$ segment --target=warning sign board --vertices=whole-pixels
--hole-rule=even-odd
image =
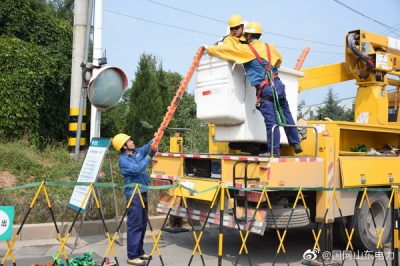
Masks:
[[[111,139],[107,138],[92,138],[90,145],[83,164],[78,178],[77,182],[87,182],[91,183],[96,181],[104,159],[106,153],[111,143]],[[82,211],[86,209],[87,203],[90,197],[90,194],[82,206],[82,204],[84,198],[86,194],[89,189],[89,186],[75,186],[72,195],[68,204],[68,207],[76,211],[78,211],[82,207]]]
[[[12,232],[14,217],[14,213],[15,207],[13,206],[0,206],[0,240],[10,240],[12,237]]]

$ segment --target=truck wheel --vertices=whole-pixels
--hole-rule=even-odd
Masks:
[[[341,218],[336,218],[333,227],[333,231],[334,239],[333,237],[334,246],[338,248],[339,249],[344,250],[347,244],[348,239],[347,238],[345,231],[345,229],[340,219]],[[345,225],[347,225],[348,224],[347,219],[347,217],[343,217]],[[350,216],[351,218],[353,217],[351,216]]]
[[[358,216],[352,243],[360,250],[364,250],[377,251],[377,244],[378,240],[376,232],[372,218],[371,213],[374,217],[376,225],[379,230],[382,226],[386,213],[389,212],[386,221],[382,238],[382,244],[384,245],[390,241],[391,215],[391,210],[387,208],[389,201],[388,195],[384,192],[370,192],[368,194],[371,205],[371,212],[369,210],[367,202],[364,202],[361,209],[358,210],[357,216]],[[361,191],[357,201],[356,212],[361,199],[362,192]]]

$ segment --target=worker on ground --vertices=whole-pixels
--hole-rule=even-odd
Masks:
[[[210,56],[218,57],[222,59],[234,61],[237,64],[243,64],[246,74],[250,81],[252,86],[256,88],[257,101],[256,106],[263,116],[266,128],[268,152],[260,155],[265,156],[270,156],[272,151],[275,156],[280,156],[280,132],[277,127],[274,131],[274,147],[271,147],[272,131],[272,127],[277,124],[277,120],[275,112],[271,83],[267,75],[267,71],[271,74],[272,80],[285,118],[288,125],[295,125],[290,111],[285,92],[285,87],[278,75],[278,69],[283,59],[277,49],[273,46],[260,41],[259,39],[262,34],[262,26],[256,22],[249,22],[244,29],[244,34],[247,44],[239,44],[232,46],[228,46],[224,45],[220,46],[216,45],[212,46],[203,45],[203,47]],[[293,146],[295,153],[302,153],[298,131],[296,127],[285,127],[285,132],[288,138],[289,144]]]
[[[131,139],[131,137],[125,134],[118,134],[112,139],[112,144],[116,150],[120,151],[119,164],[120,171],[124,178],[125,185],[139,184],[147,186],[150,185],[150,180],[146,170],[156,152],[156,151],[150,148],[152,141],[139,148],[136,148],[134,143]],[[131,265],[146,265],[146,260],[150,260],[150,255],[145,254],[143,247],[143,242],[147,226],[148,209],[147,204],[147,189],[144,187],[140,187],[140,192],[146,207],[143,208],[138,194],[136,192],[127,213],[127,253],[128,259],[127,263]],[[135,186],[126,186],[124,189],[127,203],[128,203],[132,195]]]
[[[229,34],[223,37],[221,41],[218,42],[218,44],[223,45],[234,45],[241,42],[245,44],[245,39],[243,36],[244,26],[245,22],[241,16],[239,15],[232,15],[229,19],[228,23],[229,29]]]

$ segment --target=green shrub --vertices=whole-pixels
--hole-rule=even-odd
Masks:
[[[50,140],[65,141],[67,133],[69,98],[69,86],[72,43],[72,28],[67,21],[60,20],[49,14],[45,9],[32,5],[32,1],[26,0],[1,0],[0,5],[0,137],[4,139],[18,139],[25,138],[36,144]]]

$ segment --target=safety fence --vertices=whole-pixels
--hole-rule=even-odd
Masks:
[[[161,265],[166,265],[162,257],[162,249],[159,245],[169,218],[179,208],[184,208],[186,217],[191,229],[194,245],[187,265],[191,265],[196,255],[200,256],[202,264],[206,266],[201,245],[201,240],[208,229],[206,225],[210,221],[213,210],[217,212],[212,215],[213,222],[219,224],[218,231],[217,265],[222,265],[224,250],[224,219],[228,214],[227,209],[234,210],[233,215],[241,242],[236,259],[232,264],[237,265],[244,254],[247,258],[246,264],[252,265],[250,250],[248,246],[249,236],[255,223],[255,218],[262,205],[272,219],[272,228],[276,233],[278,244],[273,261],[264,261],[273,265],[283,258],[284,263],[290,266],[285,245],[285,240],[294,211],[301,206],[305,211],[309,222],[314,243],[303,255],[303,264],[316,265],[332,265],[332,263],[343,264],[350,259],[357,265],[360,260],[370,259],[372,265],[383,262],[387,265],[399,265],[398,251],[399,243],[398,221],[399,217],[399,195],[397,186],[385,188],[317,188],[263,187],[243,188],[233,187],[221,182],[217,185],[202,191],[192,189],[179,182],[175,184],[160,186],[146,186],[138,184],[124,185],[112,183],[56,182],[43,181],[25,185],[8,188],[1,188],[0,191],[24,189],[37,187],[36,192],[22,221],[17,231],[11,239],[6,241],[7,249],[1,260],[1,266],[5,264],[9,257],[14,266],[18,263],[13,252],[13,248],[21,233],[24,225],[32,209],[37,203],[39,195],[43,195],[56,230],[59,247],[53,265],[58,265],[62,257],[68,263],[69,258],[66,249],[67,240],[71,237],[71,233],[87,199],[91,197],[100,215],[107,240],[107,245],[101,265],[105,263],[107,257],[111,254],[119,266],[115,244],[125,217],[135,195],[139,196],[142,207],[146,207],[139,188],[144,187],[149,190],[172,190],[171,197],[166,215],[161,228],[157,234],[148,218],[148,223],[151,234],[152,242],[151,256],[158,255]],[[59,230],[48,191],[49,186],[87,186],[88,188],[70,226],[63,236]],[[123,214],[114,233],[109,232],[103,214],[97,189],[101,187],[124,188],[128,186],[133,187],[133,194],[128,201]],[[338,258],[334,263],[332,250],[324,250],[321,244],[322,236],[329,229],[328,212],[334,207],[339,213],[338,220],[342,226],[346,241],[346,246]],[[376,253],[360,253],[354,246],[355,228],[360,219],[368,219],[372,222],[376,236]],[[278,227],[277,220],[271,200],[271,194],[279,191],[292,192],[295,196],[285,228]],[[197,195],[212,191],[214,193],[200,230],[196,230],[193,221],[195,213],[188,204],[187,192]],[[312,211],[306,201],[305,193],[323,191],[328,192],[328,199],[323,219],[314,222],[311,216]],[[244,223],[236,217],[235,194],[254,192],[259,198],[255,201],[254,210]],[[338,193],[343,191],[356,192],[360,195],[351,221],[347,221],[343,215]],[[371,193],[384,192],[388,197],[388,201],[385,205],[386,210],[380,220],[381,224],[377,223],[371,202]],[[390,246],[386,245],[383,241],[384,236],[389,227],[392,242]],[[368,216],[361,216],[357,214],[366,206],[368,210]],[[147,265],[151,264],[152,260],[148,260]]]

